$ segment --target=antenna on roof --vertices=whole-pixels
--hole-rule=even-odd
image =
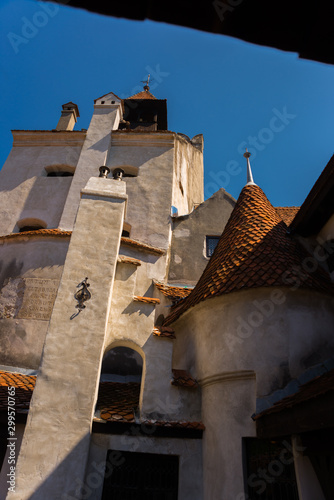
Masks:
[[[142,81],[140,82],[145,83],[144,88],[145,91],[149,91],[150,74],[149,73],[146,81]]]
[[[249,159],[251,155],[251,154],[246,147],[246,151],[243,155],[247,160],[247,184],[245,185],[255,185],[253,178],[251,167]]]

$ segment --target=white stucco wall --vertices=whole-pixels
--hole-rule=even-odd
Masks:
[[[26,218],[35,218],[44,220],[49,228],[58,226],[72,178],[46,177],[45,167],[52,165],[64,165],[74,168],[78,160],[85,136],[83,132],[13,131],[14,139],[13,147],[0,173],[0,202],[2,209],[2,216],[0,222],[0,234],[4,235],[17,230],[17,221]]]

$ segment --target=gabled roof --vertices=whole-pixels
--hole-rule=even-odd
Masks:
[[[157,98],[151,93],[147,90],[144,90],[127,98],[128,99],[150,99],[157,100]]]
[[[114,96],[117,100],[121,101],[122,99],[119,97],[113,92],[109,92],[109,93],[103,95],[94,100],[94,103],[99,100],[103,98],[108,98],[106,97]]]
[[[287,225],[289,225],[293,220],[298,212],[300,207],[290,206],[292,207],[275,207],[278,214]]]
[[[189,296],[184,299],[181,304],[175,307],[165,321],[165,325],[170,324],[188,309],[206,299],[248,288],[275,286],[292,286],[296,284],[296,270],[300,269],[304,258],[309,256],[299,243],[287,234],[287,226],[278,213],[268,200],[261,188],[254,184],[247,185],[243,188],[213,255],[194,289]],[[334,287],[322,267],[318,266],[314,272],[310,273],[303,269],[302,275],[297,275],[301,288],[308,288],[333,293]]]

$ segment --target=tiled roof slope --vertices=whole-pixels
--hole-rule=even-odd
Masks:
[[[192,290],[192,288],[175,286],[164,284],[160,282],[154,280],[154,284],[162,293],[164,295],[169,298],[173,300],[174,299],[175,300],[184,298],[188,296]]]
[[[334,391],[334,369],[328,372],[318,376],[304,384],[300,386],[297,392],[278,401],[271,407],[254,416],[253,419],[256,420],[264,416],[291,408],[296,405],[303,403],[331,391]]]
[[[208,298],[214,297],[244,289],[268,286],[290,286],[295,283],[283,278],[290,269],[292,274],[296,268],[300,268],[304,258],[310,255],[296,241],[287,235],[287,227],[276,210],[270,203],[261,188],[256,185],[246,185],[242,190],[234,209],[209,262],[192,293],[177,306],[166,319],[164,324],[168,325],[174,321],[189,308]],[[300,287],[309,288],[333,293],[334,288],[325,272],[318,266],[315,272],[309,273],[303,269]]]
[[[287,225],[290,225],[293,220],[298,212],[300,207],[290,206],[292,207],[275,207],[278,214]]]
[[[28,375],[4,371],[0,371],[0,411],[3,410],[7,411],[8,399],[8,387],[15,387],[15,397],[14,395],[15,403],[15,410],[19,412],[21,410],[28,410],[33,390],[35,385],[36,379],[36,375]]]
[[[147,90],[144,90],[140,92],[129,97],[128,99],[151,99],[156,100],[156,97]]]
[[[140,385],[139,383],[132,382],[128,383],[110,382],[101,382],[99,388],[99,394],[96,408],[100,410],[101,418],[105,420],[134,422],[136,409],[139,405]]]

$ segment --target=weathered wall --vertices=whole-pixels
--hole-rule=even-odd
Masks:
[[[173,367],[178,368],[181,364],[191,371],[200,380],[218,373],[242,370],[255,370],[257,380],[257,397],[263,396],[285,386],[291,378],[296,378],[308,368],[327,359],[334,354],[334,340],[331,327],[334,323],[334,298],[312,291],[304,290],[292,291],[288,288],[269,288],[250,289],[229,294],[204,301],[188,311],[173,325],[177,333],[173,358]]]
[[[188,420],[193,421],[200,420],[200,390],[189,390],[171,385],[172,373],[172,360],[173,340],[154,337],[152,333],[155,322],[155,305],[133,301],[133,296],[146,294],[146,290],[141,286],[145,283],[144,276],[148,274],[144,272],[145,262],[139,268],[129,264],[118,264],[115,278],[114,291],[111,304],[111,314],[109,320],[105,347],[105,351],[119,345],[126,346],[138,351],[143,359],[143,369],[140,402],[140,418],[155,418],[175,420]],[[147,280],[151,284],[150,291],[155,292],[151,280]],[[155,296],[151,292],[148,296]]]
[[[176,134],[175,138],[174,161],[173,196],[172,205],[178,209],[179,216],[187,214],[193,210],[194,206],[204,201],[203,182],[203,152],[192,144],[190,140],[183,135]]]
[[[46,132],[38,131],[34,132],[14,131],[14,140],[13,147],[0,173],[0,182],[1,186],[0,199],[2,210],[2,216],[0,222],[0,234],[4,235],[17,230],[16,222],[24,218],[35,218],[44,220],[48,227],[57,227],[58,225],[72,178],[46,177],[45,167],[52,165],[64,165],[75,168],[85,136],[85,132]]]
[[[172,202],[172,188],[174,153],[174,133],[130,133],[118,131],[112,134],[112,141],[106,164],[110,168],[126,166],[133,166],[139,168],[137,177],[124,177],[126,183],[128,196],[128,204],[126,218],[126,222],[131,225],[131,232],[130,237],[154,246],[166,249],[170,239],[170,213]]]
[[[99,167],[105,165],[107,155],[110,145],[111,135],[111,131],[117,129],[121,116],[121,107],[119,103],[107,106],[95,105],[93,115],[87,132],[86,139],[81,152],[64,208],[59,225],[60,228],[66,230],[72,230],[74,225],[75,220],[80,201],[80,193],[90,178],[99,176]]]
[[[100,500],[102,495],[103,483],[107,452],[109,449],[121,451],[115,456],[117,461],[122,459],[122,451],[127,451],[149,453],[179,455],[179,500],[203,500],[202,448],[202,441],[197,439],[183,439],[157,438],[142,436],[111,435],[93,434],[92,437],[88,462],[88,467],[86,472],[85,489],[87,500]],[[76,484],[78,489],[80,484]]]
[[[192,285],[196,283],[204,270],[209,260],[206,256],[206,235],[215,235],[220,236],[235,205],[235,201],[233,197],[227,193],[224,189],[221,189],[199,206],[188,215],[180,218],[175,218],[173,222],[173,229],[171,253],[168,280],[171,283],[183,283]]]
[[[295,291],[285,288],[259,288],[237,292],[207,300],[190,309],[172,325],[176,332],[173,357],[173,368],[186,368],[199,381],[202,388],[202,416],[205,427],[203,456],[205,500],[236,498],[243,492],[242,459],[241,443],[242,437],[255,436],[255,425],[250,416],[256,411],[256,397],[264,397],[285,386],[290,380],[299,376],[309,367],[324,361],[334,354],[334,339],[331,331],[334,320],[334,297],[302,289]]]
[[[43,351],[43,357],[32,400],[17,467],[16,492],[9,495],[12,500],[31,500],[58,499],[74,491],[73,477],[83,480],[89,447],[91,424],[97,396],[99,377],[114,278],[126,203],[125,185],[112,180],[92,178],[82,192],[82,198],[68,252]],[[89,279],[91,298],[86,308],[79,315],[74,297],[78,285],[87,275]]]
[[[23,234],[15,239],[0,240],[0,339],[1,345],[0,364],[25,368],[38,369],[43,346],[47,329],[58,287],[69,243],[69,238],[45,237],[28,237]]]

